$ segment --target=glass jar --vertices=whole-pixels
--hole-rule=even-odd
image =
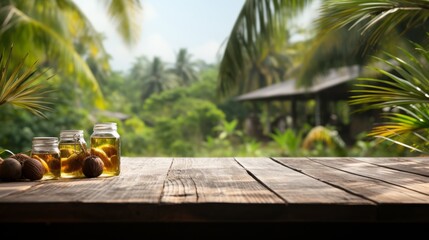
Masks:
[[[102,172],[101,176],[116,176],[120,174],[120,167],[121,145],[120,136],[117,131],[117,123],[96,123],[93,128],[93,132],[91,136],[91,154],[99,157],[103,161],[104,165],[103,174]]]
[[[52,179],[56,179],[60,178],[61,174],[60,172],[61,168],[60,154],[58,146],[58,137],[34,137],[32,141],[32,146],[31,157],[36,159],[40,161],[44,167],[45,171],[42,180]]]
[[[59,146],[61,162],[61,178],[81,178],[85,176],[82,171],[83,161],[87,155],[86,151],[87,145],[84,138],[84,134],[83,130],[62,130],[60,133],[60,137]]]

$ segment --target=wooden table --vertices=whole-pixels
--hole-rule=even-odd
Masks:
[[[139,158],[123,157],[121,166],[122,170],[120,176],[107,178],[78,179],[25,182],[0,182],[0,224],[37,223],[47,225],[66,223],[125,223],[140,227],[142,223],[180,223],[213,222],[260,223],[265,222],[281,224],[310,223],[429,223],[429,158],[218,158]]]

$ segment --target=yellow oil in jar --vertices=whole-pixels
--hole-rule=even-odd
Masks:
[[[59,179],[61,176],[61,166],[60,157],[58,153],[33,153],[32,152],[31,157],[36,159],[40,161],[44,167],[45,168],[45,172],[43,176],[42,180]]]
[[[91,154],[98,156],[102,160],[104,164],[104,168],[103,172],[100,176],[116,176],[120,174],[120,142],[119,138],[105,138],[91,137]]]
[[[82,170],[83,162],[87,154],[83,153],[79,144],[78,143],[74,144],[74,143],[70,144],[69,143],[65,144],[59,144],[60,155],[61,161],[61,178],[80,178],[84,177]],[[84,144],[86,148],[86,144],[82,143]]]

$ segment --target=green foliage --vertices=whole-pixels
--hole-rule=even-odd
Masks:
[[[104,48],[101,35],[94,29],[92,24],[74,2],[70,0],[34,0],[30,1],[14,0],[0,1],[0,45],[4,46],[15,45],[19,54],[23,56],[28,50],[35,56],[26,61],[25,65],[31,66],[35,59],[40,60],[41,65],[55,69],[56,73],[66,78],[71,76],[78,87],[90,93],[87,97],[92,103],[99,107],[103,107],[103,99],[98,82],[94,75],[93,70],[98,69],[104,71],[109,71],[108,55]],[[141,7],[139,1],[117,0],[113,1],[103,1],[107,8],[107,12],[114,20],[114,24],[118,27],[118,31],[125,41],[131,44],[139,35],[140,29],[136,16],[140,14]],[[12,59],[11,61],[16,63],[21,59]]]
[[[222,140],[228,139],[231,143],[237,142],[238,141],[233,138],[238,138],[242,136],[242,131],[238,130],[237,128],[238,124],[238,120],[236,119],[233,120],[229,122],[225,120],[219,125],[215,127],[216,131],[220,132],[219,133],[218,138]]]
[[[165,91],[161,94],[153,95],[145,101],[143,108],[142,114],[144,119],[152,125],[153,125],[157,118],[161,118],[164,116],[172,116],[176,117],[178,113],[174,113],[170,112],[172,110],[170,106],[180,99],[187,97],[186,92],[181,89],[175,89],[173,90]]]
[[[391,109],[384,114],[385,122],[373,128],[369,135],[390,141],[408,148],[413,151],[424,152],[429,152],[427,135],[429,127],[429,102],[427,97],[429,96],[429,77],[428,68],[429,52],[420,45],[416,45],[416,51],[409,51],[402,48],[403,57],[395,56],[391,54],[386,54],[386,59],[377,58],[379,61],[389,66],[390,71],[380,68],[373,68],[385,79],[367,78],[362,78],[360,83],[356,85],[361,88],[353,91],[359,94],[352,97],[351,104],[362,105],[362,109]]]
[[[187,52],[187,49],[183,48],[181,48],[177,54],[175,64],[171,71],[173,73],[178,77],[179,82],[181,86],[191,85],[194,81],[198,80],[197,76],[196,75],[196,64],[191,60],[192,56]]]
[[[41,72],[36,61],[31,67],[26,67],[24,64],[28,54],[19,62],[15,66],[10,61],[12,57],[12,48],[11,46],[8,57],[0,53],[0,106],[7,103],[23,108],[40,117],[47,117],[43,112],[53,110],[47,106],[51,103],[46,100],[46,96],[49,91],[44,83],[44,82],[39,81],[39,78],[45,77],[49,79],[45,74],[49,69]]]
[[[283,57],[279,57],[280,49],[284,50],[285,43],[288,43],[289,33],[285,30],[288,22],[302,10],[311,1],[307,0],[290,0],[286,1],[278,0],[246,0],[239,14],[226,44],[225,51],[220,64],[220,68],[218,92],[224,96],[240,93],[243,91],[248,91],[265,84],[272,84],[278,77],[282,77],[276,70],[276,65],[280,66],[284,69],[286,65]]]
[[[370,35],[367,48],[373,46],[387,37],[393,32],[404,34],[402,33],[427,25],[429,14],[429,3],[425,0],[412,0],[414,1],[404,0],[389,1],[383,0],[351,0],[339,1],[327,0],[323,5],[321,14],[325,16],[320,19],[321,28],[330,29],[337,29],[346,27],[351,28],[357,28],[363,35],[367,34]],[[425,31],[419,33],[421,34],[425,32]]]
[[[406,152],[408,151],[404,151],[405,147],[393,143],[388,141],[382,141],[381,139],[377,139],[369,138],[365,132],[364,132],[357,136],[357,140],[355,144],[348,150],[348,156],[357,157],[402,157],[410,156],[414,155]]]
[[[303,138],[304,131],[304,127],[302,130],[296,133],[293,129],[285,129],[287,130],[283,132],[279,131],[281,130],[275,129],[275,132],[270,134],[269,136],[277,143],[281,150],[281,156],[299,156]]]
[[[174,80],[174,76],[167,70],[166,65],[159,57],[154,57],[153,61],[148,69],[145,76],[141,76],[142,86],[142,91],[141,100],[145,100],[153,94],[160,93],[168,89],[170,89],[177,85]]]
[[[84,129],[88,137],[92,130],[92,123],[89,118],[89,114],[86,110],[73,108],[61,105],[53,105],[53,112],[46,112],[46,119],[42,119],[27,112],[20,111],[9,106],[2,107],[2,114],[0,114],[0,121],[2,126],[0,129],[0,134],[3,138],[0,138],[0,146],[15,152],[27,151],[31,149],[31,142],[33,137],[38,136],[59,136],[60,131],[63,129]]]
[[[151,129],[147,128],[144,122],[140,119],[136,117],[133,117],[126,120],[121,126],[121,146],[122,146],[121,150],[123,155],[130,156],[144,156],[151,155],[148,153],[149,145],[148,139],[150,138],[151,132],[150,134]]]
[[[303,142],[303,148],[309,150],[310,150],[310,155],[315,156],[327,156],[331,155],[336,156],[346,156],[347,154],[346,150],[346,146],[344,142],[339,135],[337,131],[328,127],[320,126],[316,126],[311,129],[307,134]]]
[[[225,119],[224,115],[214,104],[209,101],[191,98],[182,98],[167,105],[163,105],[161,101],[159,106],[163,106],[163,115],[159,115],[153,118],[153,139],[151,139],[152,143],[156,145],[165,154],[171,156],[192,156],[197,149],[201,147],[202,143],[207,136],[214,136],[215,133],[214,128]]]

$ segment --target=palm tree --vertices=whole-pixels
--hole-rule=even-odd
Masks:
[[[229,89],[229,94],[236,94],[248,92],[283,80],[287,71],[291,71],[294,67],[294,58],[296,54],[292,52],[291,46],[297,47],[301,43],[289,43],[288,39],[289,33],[286,31],[278,31],[277,34],[272,33],[271,41],[265,41],[263,37],[259,36],[255,43],[252,53],[245,56],[245,60],[238,74],[237,72],[239,81]]]
[[[247,76],[248,66],[248,62],[259,63],[254,65],[260,65],[269,54],[273,46],[281,46],[283,47],[289,36],[286,30],[287,23],[309,4],[312,0],[290,0],[286,1],[280,0],[247,0],[244,4],[234,25],[226,45],[223,57],[220,64],[219,80],[218,91],[224,96],[232,93],[236,93],[238,89],[248,89],[252,88],[241,85],[243,79]],[[244,85],[251,84],[247,81]]]
[[[174,82],[172,81],[173,77],[167,70],[164,62],[158,57],[154,57],[154,58],[148,69],[148,71],[144,77],[143,75],[142,82],[143,86],[141,98],[144,100],[148,98],[151,95],[155,93],[159,93],[174,86]]]
[[[385,51],[393,53],[398,52],[398,46],[405,48],[410,48],[410,40],[421,43],[427,40],[426,32],[429,30],[427,23],[429,4],[423,0],[412,1],[404,0],[389,1],[381,0],[372,1],[366,0],[358,0],[354,1],[350,0],[336,1],[327,0],[322,3],[320,10],[321,15],[315,23],[317,33],[311,46],[305,54],[302,63],[301,71],[299,75],[300,85],[308,86],[312,84],[315,75],[322,73],[332,68],[344,66],[357,65],[363,66],[371,64],[372,56],[376,56],[381,54]]]
[[[150,62],[147,57],[143,56],[141,56],[136,58],[136,62],[133,65],[130,71],[130,77],[133,79],[139,79],[143,78],[148,70],[148,66],[150,65]]]
[[[429,56],[427,48],[429,27],[428,23],[429,15],[429,2],[424,0],[397,0],[393,1],[381,0],[345,0],[341,1],[325,0],[321,8],[321,16],[317,23],[317,32],[313,46],[306,54],[301,71],[300,80],[305,84],[311,84],[312,76],[332,67],[351,64],[368,65],[373,59],[377,63],[383,63],[393,70],[393,74],[380,67],[374,67],[373,71],[385,77],[383,79],[373,78],[362,78],[363,83],[357,85],[360,89],[354,90],[358,95],[353,97],[351,104],[362,105],[364,109],[395,109],[385,115],[387,121],[373,129],[371,135],[405,146],[415,151],[423,152],[427,147],[428,140],[426,136],[429,125],[429,103],[427,99],[429,95],[428,83],[429,85],[428,66]],[[243,41],[246,32],[252,32],[256,37],[260,33],[254,21],[246,21],[242,19],[256,19],[258,11],[241,11],[226,47],[236,44],[227,50],[221,64],[226,68],[221,68],[220,79],[220,91],[224,93],[229,91],[238,82],[236,78],[241,70],[247,53],[241,49],[250,49],[257,44],[252,41]],[[269,8],[272,16],[282,14],[281,8]],[[410,45],[410,40],[424,45]],[[241,27],[247,27],[245,30],[238,28],[241,19]],[[416,48],[417,54],[410,49]],[[268,24],[273,24],[269,21],[264,22]],[[244,4],[251,4],[250,0]],[[228,68],[227,63],[233,67]],[[240,50],[234,52],[234,48]],[[380,56],[375,58],[371,56]]]
[[[429,3],[423,0],[408,1],[404,0],[392,2],[382,1],[360,1],[344,1],[327,5],[327,10],[332,9],[334,21],[327,16],[321,19],[321,24],[330,25],[333,29],[349,26],[358,30],[366,39],[369,47],[388,41],[392,42],[401,47],[388,51],[383,52],[383,57],[375,57],[376,62],[388,67],[373,66],[372,70],[377,73],[376,77],[365,77],[356,85],[357,89],[353,90],[356,95],[352,96],[350,103],[354,105],[361,105],[361,110],[374,109],[388,109],[384,115],[385,121],[372,129],[369,135],[401,145],[421,153],[428,153],[428,140],[427,135],[429,127],[429,103],[428,99],[429,93],[429,80],[428,63],[429,57],[427,35],[428,31]],[[395,36],[394,41],[386,36]],[[418,42],[425,45],[409,43]]]
[[[188,53],[186,49],[182,48],[181,48],[177,54],[176,57],[176,61],[174,66],[171,70],[171,72],[175,74],[178,78],[181,84],[186,85],[184,86],[189,85],[193,83],[193,82],[197,80],[196,71],[196,63],[191,60],[192,56],[192,55]]]
[[[102,105],[102,95],[98,83],[86,61],[87,58],[104,59],[97,64],[107,64],[108,56],[103,46],[101,38],[87,18],[72,0],[35,0],[31,1],[21,0],[0,1],[0,45],[7,46],[13,44],[18,47],[15,55],[20,56],[30,52],[35,56],[29,56],[28,63],[32,62],[36,59],[40,60],[42,66],[52,67],[60,74],[65,74],[74,76],[81,86],[85,86],[94,93],[97,105]],[[108,13],[114,21],[121,36],[130,44],[134,43],[138,37],[139,30],[136,17],[140,10],[140,4],[138,0],[113,0],[104,2]],[[80,42],[81,48],[85,48],[87,55],[81,56],[75,42]],[[17,60],[11,58],[12,62]]]
[[[404,55],[400,57],[389,54],[386,54],[385,58],[378,58],[379,61],[390,67],[394,71],[387,71],[382,68],[374,67],[373,69],[385,78],[372,78],[368,77],[359,79],[361,80],[356,86],[361,87],[352,91],[356,93],[351,99],[350,103],[356,105],[361,105],[361,110],[378,109],[386,109],[383,115],[385,121],[379,124],[373,128],[369,135],[384,140],[390,141],[421,153],[429,153],[428,137],[427,136],[429,128],[429,72],[428,70],[429,50],[417,44],[415,50],[411,51],[402,49]]]
[[[412,1],[406,0],[387,1],[383,0],[323,0],[320,9],[321,15],[319,19],[315,21],[314,35],[311,42],[307,43],[309,47],[307,51],[301,51],[303,58],[298,60],[302,63],[299,69],[292,70],[300,85],[311,85],[315,75],[322,73],[332,68],[348,65],[367,65],[371,60],[371,56],[379,54],[383,51],[394,51],[398,45],[406,47],[409,39],[420,43],[427,38],[425,34],[428,28],[427,19],[427,13],[428,5],[427,1],[421,0]],[[243,77],[247,71],[245,67],[261,47],[259,42],[285,42],[288,34],[275,38],[279,32],[286,32],[287,23],[312,1],[261,1],[247,0],[244,5],[236,21],[227,43],[224,55],[221,61],[219,77],[219,92],[224,95],[230,94],[242,84],[247,85],[254,81],[246,82]],[[265,7],[270,4],[274,6]]]

